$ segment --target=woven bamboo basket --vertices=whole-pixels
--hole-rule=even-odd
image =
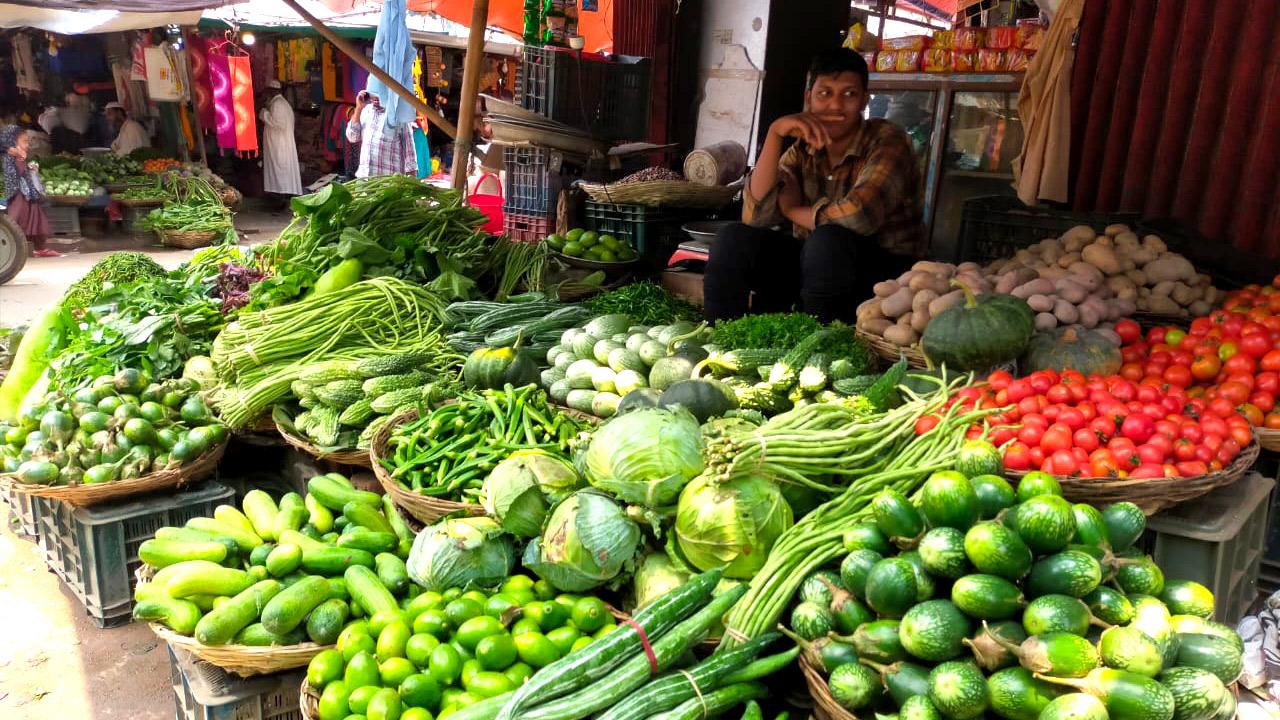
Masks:
[[[368,468],[372,468],[369,451],[350,449],[338,449],[327,451],[321,449],[277,422],[275,426],[285,443],[318,460],[326,461],[338,464]]]
[[[112,199],[117,202],[126,207],[136,208],[157,207],[162,205],[167,201],[163,198],[119,198],[113,197]]]
[[[233,645],[211,646],[203,645],[191,637],[181,635],[157,623],[151,623],[150,628],[159,637],[174,647],[179,647],[206,661],[227,671],[245,677],[273,673],[306,666],[314,656],[326,649],[334,647],[309,642],[288,646],[253,646]]]
[[[1101,507],[1124,501],[1135,503],[1147,516],[1205,494],[1218,487],[1233,484],[1253,467],[1261,450],[1259,442],[1253,442],[1241,452],[1231,464],[1219,471],[1193,477],[1131,478],[1084,478],[1055,476],[1062,488],[1064,497],[1073,502],[1082,502]],[[1009,471],[1008,476],[1016,480],[1026,473]]]
[[[86,507],[149,492],[179,487],[201,480],[213,473],[226,448],[227,442],[225,441],[217,446],[208,450],[190,463],[175,468],[162,470],[134,479],[99,484],[67,486],[49,486],[18,483],[10,475],[6,477],[15,491],[28,495],[56,499],[77,507]]]
[[[318,720],[319,716],[318,706],[319,700],[319,694],[315,689],[311,687],[308,681],[304,678],[301,688],[299,704],[303,719],[306,720]]]
[[[195,249],[211,245],[220,234],[216,231],[190,231],[158,230],[157,234],[162,245],[186,249]]]
[[[46,195],[46,197],[52,205],[58,206],[75,207],[79,207],[84,205],[90,200],[91,196],[87,195]]]
[[[1258,440],[1258,445],[1264,450],[1275,452],[1280,452],[1280,430],[1259,427],[1253,429]]]
[[[897,362],[900,356],[905,356],[910,368],[924,369],[928,367],[928,363],[921,349],[917,346],[903,348],[893,344],[881,337],[873,334],[860,328],[856,328],[856,335],[868,343],[878,356],[889,362]]]
[[[707,186],[687,181],[669,180],[655,180],[620,184],[602,184],[581,182],[577,184],[596,202],[617,204],[636,204],[655,207],[664,206],[702,208],[718,208],[728,204],[741,189],[741,182],[726,186]]]
[[[857,716],[839,705],[831,694],[827,681],[802,653],[799,659],[800,666],[808,687],[810,696],[813,701],[813,716],[819,720],[857,720]]]

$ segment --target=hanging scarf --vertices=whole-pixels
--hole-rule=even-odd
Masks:
[[[213,105],[215,116],[214,128],[219,149],[235,151],[236,147],[236,128],[232,97],[231,75],[227,56],[212,53],[208,56],[210,80],[213,92]]]
[[[231,82],[231,99],[234,113],[236,148],[242,154],[255,155],[258,149],[255,108],[250,58],[246,56],[227,57]]]
[[[191,91],[201,126],[212,130],[216,124],[213,101],[213,91],[210,83],[207,39],[201,37],[193,33],[187,33],[186,43],[191,69]]]
[[[327,42],[322,46],[321,57],[321,73],[323,93],[323,100],[334,103],[340,99],[336,84],[336,71],[333,46]]]

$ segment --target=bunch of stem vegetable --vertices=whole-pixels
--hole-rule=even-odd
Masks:
[[[947,398],[955,383],[944,385],[939,380],[940,392],[924,398],[915,396],[906,405],[915,406],[919,412],[909,422],[909,427],[914,427],[915,418],[937,412],[942,412],[942,420],[933,430],[912,439],[880,471],[858,478],[839,495],[820,506],[781,535],[774,545],[765,564],[751,581],[747,593],[726,617],[726,632],[718,651],[729,650],[747,638],[751,638],[773,629],[802,581],[812,572],[838,558],[843,552],[842,536],[855,525],[870,518],[869,504],[876,494],[888,487],[909,495],[932,473],[951,467],[958,456],[970,425],[1001,409],[963,411],[959,403],[943,411]],[[831,463],[823,463],[802,471],[815,474],[830,472]],[[813,449],[816,453],[821,444],[830,439],[815,442]]]
[[[504,237],[499,237],[491,248],[487,262],[487,273],[495,279],[496,283],[492,294],[495,300],[505,302],[510,296],[519,291],[542,291],[544,286],[544,277],[550,255],[550,247],[544,243],[534,243],[514,242]]]
[[[463,393],[453,402],[445,404],[394,430],[388,442],[389,456],[383,462],[393,477],[406,487],[425,495],[477,502],[483,480],[496,465],[516,450],[539,449],[567,455],[571,443],[587,426],[551,406],[545,393],[533,384],[516,389],[510,383],[502,390]]]
[[[139,227],[146,229],[185,232],[216,232],[224,234],[224,239],[232,243],[235,239],[231,214],[222,201],[219,193],[204,179],[197,177],[184,177],[170,174],[164,181],[166,194],[172,199],[163,206],[152,211],[138,222]]]
[[[433,359],[420,370],[444,375],[460,358],[448,348],[440,332],[445,303],[426,288],[392,278],[373,278],[330,294],[316,295],[295,303],[255,313],[245,313],[224,329],[214,341],[212,356],[221,386],[215,400],[227,425],[243,428],[274,403],[284,397],[302,370],[322,360],[352,360],[423,351]]]

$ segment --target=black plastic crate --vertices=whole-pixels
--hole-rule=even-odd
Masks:
[[[17,534],[34,541],[38,535],[38,515],[36,498],[10,489],[0,488],[0,495],[9,507],[9,525]]]
[[[603,140],[639,140],[647,137],[649,126],[650,87],[652,78],[652,61],[648,58],[616,55],[609,61],[558,48],[541,48],[525,46],[519,71],[517,96],[522,107],[569,126],[589,132],[593,137]]]
[[[245,678],[235,676],[182,650],[168,646],[170,665],[170,678],[175,697],[175,713],[177,720],[304,720],[300,706],[300,694],[305,672],[295,671]]]
[[[1035,244],[1045,239],[1058,237],[1067,230],[1078,225],[1088,225],[1100,232],[1108,225],[1118,223],[1136,224],[1138,213],[1081,213],[1039,206],[1025,206],[1017,197],[1003,196],[984,196],[964,200],[959,241],[960,260],[983,263],[1011,256],[1018,250]]]
[[[645,205],[604,203],[589,200],[584,204],[584,228],[603,234],[607,233],[630,243],[651,268],[657,269],[665,266],[668,259],[680,243],[689,239],[680,227],[690,220],[701,219],[702,215],[683,210],[650,207]]]
[[[113,627],[130,622],[133,604],[134,574],[141,563],[138,557],[138,547],[162,526],[180,526],[194,517],[211,516],[216,505],[230,501],[235,495],[230,488],[214,482],[205,483],[167,494],[147,496],[141,499],[84,508],[77,508],[57,500],[38,499],[39,543],[48,565],[68,586],[84,605],[86,612],[99,627]]]
[[[535,215],[550,217],[555,215],[558,197],[563,185],[559,154],[549,148],[534,146],[509,146],[504,149],[504,166],[506,177],[503,208],[504,214]]]

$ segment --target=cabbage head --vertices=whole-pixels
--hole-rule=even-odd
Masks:
[[[717,485],[711,482],[708,476],[700,476],[688,485],[680,495],[673,532],[680,552],[692,565],[704,571],[723,566],[726,578],[751,579],[763,565],[770,550],[779,536],[793,525],[793,512],[776,484],[760,477],[748,476]]]
[[[455,519],[448,519],[427,527],[416,537],[406,564],[410,578],[425,589],[439,592],[452,587],[464,588],[495,587],[508,577],[514,565],[515,551],[511,540],[493,519],[486,517],[468,517]]]
[[[540,449],[528,449],[514,452],[495,467],[486,479],[482,488],[482,503],[487,513],[498,521],[504,530],[520,537],[529,538],[537,536],[553,503],[582,484],[578,471],[565,459]]]
[[[641,539],[640,529],[616,502],[602,493],[586,490],[571,495],[554,508],[541,537],[530,541],[523,556],[523,564],[558,590],[566,592],[581,592],[601,586],[617,577],[638,552]]]
[[[635,609],[642,608],[658,598],[671,592],[688,581],[692,576],[683,571],[672,562],[664,553],[656,552],[645,555],[635,573],[633,580]]]
[[[591,485],[611,493],[624,501],[654,508],[673,504],[679,496],[681,489],[704,469],[701,429],[695,417],[683,409],[644,408],[614,418],[602,425],[592,436],[585,454],[585,473]]]

